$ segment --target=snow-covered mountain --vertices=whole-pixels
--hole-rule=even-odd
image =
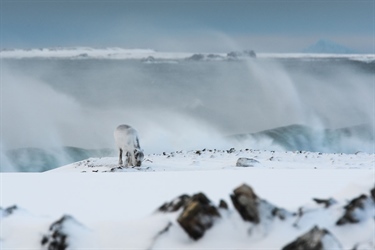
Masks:
[[[351,49],[339,44],[332,41],[328,40],[321,39],[314,44],[310,46],[303,50],[304,53],[310,53],[329,54],[351,54],[356,53],[355,51]]]
[[[251,50],[239,51],[234,51],[227,53],[200,53],[198,54],[190,52],[162,52],[149,49],[142,49],[108,48],[74,47],[41,48],[35,49],[4,49],[0,51],[0,57],[6,59],[50,58],[51,59],[108,59],[119,60],[132,59],[141,60],[145,63],[175,63],[180,60],[193,61],[230,61],[245,60],[251,58],[293,58],[297,59],[304,58],[314,59],[331,58],[346,58],[358,61],[363,61],[370,62],[375,60],[374,54],[354,54],[356,52],[342,46],[329,41],[321,40],[315,44],[307,48],[301,53],[256,53]]]
[[[118,167],[116,158],[93,158],[40,174],[1,174],[2,183],[0,249],[78,249],[82,248],[119,249],[234,249],[276,249],[293,250],[297,249],[312,250],[354,249],[361,250],[374,249],[375,215],[374,154],[359,153],[355,154],[327,154],[298,151],[281,152],[232,148],[227,150],[206,149],[147,155],[142,167],[138,168]]]
[[[159,53],[153,50],[149,49],[127,49],[115,47],[107,48],[76,47],[58,47],[56,48],[50,48],[28,49],[6,49],[1,51],[0,56],[3,58],[60,58],[85,59],[91,58],[100,59],[142,59],[154,56],[157,54],[162,57],[166,59],[171,57],[176,58],[184,58],[189,54],[183,53]]]

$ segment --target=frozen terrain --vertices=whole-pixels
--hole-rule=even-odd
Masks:
[[[112,249],[269,249],[292,249],[306,238],[316,244],[322,244],[322,249],[374,249],[375,215],[375,195],[374,154],[361,153],[353,154],[327,154],[298,151],[281,152],[232,148],[227,150],[206,149],[190,151],[181,151],[147,155],[141,168],[125,168],[117,166],[117,157],[92,158],[39,174],[1,174],[1,212],[1,249],[55,249],[78,249],[89,248]],[[245,220],[233,202],[234,196],[233,190],[246,183],[255,192],[258,221]],[[209,198],[209,203],[199,204],[203,209],[197,216],[198,224],[204,228],[203,235],[196,239],[185,231],[181,217],[196,200],[201,201]],[[204,212],[207,206],[218,213],[212,217]],[[181,203],[182,194],[186,194],[187,200]],[[240,164],[236,164],[239,158],[246,159]],[[322,203],[313,202],[313,198]],[[52,248],[58,246],[66,248]]]
[[[9,250],[22,249],[236,249],[331,250],[336,249],[375,250],[375,215],[374,94],[375,56],[371,54],[264,54],[247,51],[212,54],[172,53],[149,50],[130,50],[119,48],[52,48],[24,50],[4,50],[0,52],[1,62],[2,113],[0,147],[1,168],[0,179],[0,248]],[[140,168],[127,168],[118,165],[113,138],[113,129],[122,123],[130,124],[137,129],[146,156]]]

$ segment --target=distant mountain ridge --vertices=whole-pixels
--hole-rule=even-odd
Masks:
[[[314,44],[308,47],[303,50],[304,53],[312,53],[331,54],[349,54],[356,53],[356,51],[350,48],[346,47],[342,45],[329,40],[327,40],[321,39]]]

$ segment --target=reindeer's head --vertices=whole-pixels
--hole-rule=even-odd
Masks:
[[[144,158],[144,155],[143,150],[139,149],[134,149],[134,155],[136,163],[136,166],[141,166],[141,164]]]

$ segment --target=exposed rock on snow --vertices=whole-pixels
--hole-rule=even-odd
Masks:
[[[12,206],[8,207],[4,209],[0,207],[0,218],[6,217],[10,215],[16,210],[19,208],[15,205]]]
[[[238,159],[236,163],[236,167],[254,167],[258,165],[260,165],[259,161],[256,160],[251,158],[246,158],[242,157]]]
[[[184,194],[180,196],[169,202],[164,203],[163,205],[158,208],[159,211],[164,212],[173,212],[177,211],[181,208],[184,208],[187,204],[190,198],[192,198],[188,195]]]
[[[316,226],[308,232],[299,237],[294,241],[282,248],[282,250],[339,250],[343,248],[340,243],[328,230],[324,229],[320,229]]]
[[[207,57],[207,59],[212,60],[219,60],[223,59],[223,56],[215,54],[208,54]]]
[[[344,215],[335,223],[338,225],[343,225],[349,223],[357,223],[361,221],[362,215],[366,213],[366,210],[370,205],[371,202],[373,207],[373,200],[368,197],[367,195],[363,194],[358,197],[351,200],[349,204],[344,207],[345,211]]]
[[[259,197],[250,186],[243,184],[234,190],[231,196],[235,208],[239,214],[222,199],[217,207],[213,205],[206,195],[199,193],[192,196],[184,194],[160,206],[157,213],[144,219],[134,222],[123,221],[117,216],[113,221],[100,218],[85,220],[90,230],[78,222],[71,216],[65,216],[51,224],[51,219],[44,217],[38,217],[28,212],[24,213],[18,211],[25,211],[14,206],[1,210],[0,231],[0,249],[39,249],[58,250],[99,248],[104,249],[123,249],[127,248],[148,249],[201,249],[205,248],[218,249],[248,248],[255,249],[310,250],[327,250],[342,249],[365,250],[374,249],[375,244],[373,236],[375,231],[374,225],[375,203],[370,196],[362,195],[352,200],[345,208],[345,220],[350,220],[345,227],[334,225],[340,215],[340,204],[323,208],[319,205],[313,204],[305,210],[300,209],[300,213],[294,214],[275,206]],[[323,204],[330,204],[332,199],[317,199]],[[298,227],[293,226],[297,216]],[[141,244],[134,248],[134,241]],[[348,223],[352,221],[359,221],[359,224]],[[337,199],[337,203],[342,203],[342,199]],[[187,241],[188,236],[194,240]],[[373,186],[366,184],[368,188]]]
[[[228,210],[226,209],[228,209],[228,205],[225,201],[221,199],[219,202],[219,208],[224,209]]]
[[[234,194],[230,196],[234,206],[240,214],[243,219],[243,220],[252,222],[256,224],[260,222],[260,218],[258,208],[259,202],[260,204],[260,199],[258,198],[254,192],[251,187],[250,187],[245,184],[244,184],[234,190]]]
[[[260,198],[256,195],[251,187],[245,184],[244,184],[234,190],[232,195],[230,196],[232,200],[234,206],[237,210],[241,216],[243,220],[251,222],[256,224],[260,223],[262,219],[271,219],[277,217],[282,220],[286,218],[290,213],[283,209],[278,208],[274,206],[266,201]]]
[[[212,205],[210,200],[202,193],[199,193],[194,195],[190,198],[183,211],[177,220],[183,229],[187,232],[189,236],[195,240],[200,239],[204,234],[207,229],[211,228],[214,223],[215,219],[219,218],[220,215],[216,207]]]
[[[252,50],[246,50],[245,49],[244,54],[250,57],[256,58],[257,57],[255,52]]]
[[[230,154],[236,152],[236,149],[234,148],[229,148],[231,149],[227,150],[227,153]]]
[[[332,198],[326,199],[313,198],[314,201],[318,204],[323,204],[325,208],[327,208],[334,204],[338,203],[337,202],[336,200]]]
[[[69,234],[77,230],[84,230],[83,226],[78,222],[71,216],[65,214],[62,218],[55,222],[50,226],[48,234],[43,236],[41,241],[41,245],[46,249],[51,250],[64,250],[68,248],[68,246],[72,246],[71,237]],[[77,235],[72,236],[77,238]],[[74,243],[73,246],[74,248]]]
[[[235,51],[229,52],[227,55],[228,59],[238,59],[240,57],[249,57],[256,58],[256,53],[252,50],[244,50],[243,52]]]

